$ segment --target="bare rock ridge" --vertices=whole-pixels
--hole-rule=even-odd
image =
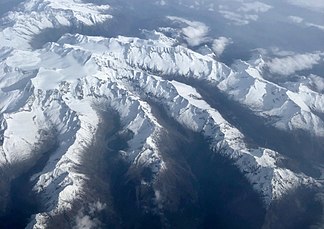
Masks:
[[[95,175],[102,172],[100,159],[104,160],[103,152],[111,150],[128,166],[129,173],[149,169],[150,173],[140,181],[142,189],[146,188],[154,201],[153,208],[161,210],[166,202],[164,190],[160,190],[158,183],[171,167],[160,148],[162,137],[168,133],[154,111],[153,103],[160,105],[169,118],[188,130],[199,133],[206,139],[212,152],[230,159],[261,197],[265,208],[297,188],[304,186],[319,188],[322,184],[318,177],[293,170],[281,163],[287,156],[267,146],[253,146],[247,143],[243,132],[206,100],[193,83],[186,83],[192,80],[206,83],[260,118],[271,118],[267,125],[284,132],[302,131],[319,139],[324,139],[324,121],[321,116],[324,112],[323,94],[317,92],[304,84],[282,87],[262,77],[263,57],[249,63],[242,61],[231,68],[207,55],[203,55],[180,45],[176,40],[156,31],[144,31],[145,38],[119,36],[112,38],[67,33],[54,42],[48,42],[42,48],[34,49],[31,44],[32,39],[46,29],[67,27],[76,29],[85,26],[94,26],[108,22],[113,17],[114,9],[107,5],[97,5],[76,0],[28,0],[19,5],[16,11],[10,12],[1,19],[0,45],[0,196],[9,196],[10,182],[35,166],[40,159],[45,157],[46,161],[31,177],[32,189],[41,200],[40,212],[34,212],[27,228],[54,227],[53,222],[66,216],[73,218],[77,225],[64,225],[68,227],[78,226],[79,221],[92,218],[93,227],[103,225],[96,216],[112,204],[108,196],[104,197],[100,191],[109,193],[109,184],[105,184],[103,177]],[[123,142],[124,147],[113,148],[114,142]],[[118,220],[114,213],[110,212],[111,221]],[[6,206],[6,200],[0,198],[0,206]],[[97,193],[98,198],[91,197],[90,193]]]

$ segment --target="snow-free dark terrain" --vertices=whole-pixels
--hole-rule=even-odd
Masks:
[[[193,228],[318,229],[324,227],[324,45],[324,4],[317,0],[306,1],[201,0],[196,1],[142,0],[121,1],[107,0],[30,0],[12,1],[0,0],[0,228]]]

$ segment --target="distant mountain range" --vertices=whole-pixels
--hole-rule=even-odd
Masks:
[[[150,228],[154,226],[165,228],[218,228],[215,222],[206,222],[208,211],[217,211],[217,204],[207,211],[200,201],[205,190],[214,187],[204,186],[204,179],[213,180],[214,168],[221,166],[228,168],[216,173],[228,180],[223,192],[235,192],[227,209],[243,208],[227,214],[237,216],[249,228],[296,228],[307,225],[321,228],[324,156],[324,95],[306,80],[287,83],[277,83],[267,78],[268,61],[259,55],[247,61],[240,60],[228,66],[220,61],[214,49],[205,44],[202,36],[191,41],[194,45],[202,43],[200,50],[183,44],[188,38],[188,34],[174,36],[170,29],[142,30],[139,37],[125,35],[109,37],[95,33],[97,29],[107,34],[118,10],[122,11],[119,4],[109,1],[98,4],[73,0],[27,0],[2,17],[0,31],[0,215],[2,228],[26,227],[31,228]],[[222,228],[236,227],[229,218],[217,225]],[[249,216],[244,215],[250,201],[255,202]],[[284,221],[282,213],[284,207],[292,213]],[[291,221],[293,217],[305,218],[298,225]],[[231,175],[228,171],[239,171],[242,177]],[[167,2],[161,1],[158,5],[163,6]],[[255,213],[260,208],[261,216]],[[179,216],[182,210],[184,219]],[[199,215],[206,210],[206,215]]]

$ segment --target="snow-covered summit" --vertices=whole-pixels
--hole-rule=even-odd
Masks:
[[[103,153],[106,149],[104,133],[110,128],[117,133],[112,137],[125,136],[128,148],[118,150],[118,155],[130,164],[131,168],[151,168],[153,178],[141,180],[140,185],[154,189],[156,206],[160,207],[164,205],[163,192],[156,184],[161,176],[170,168],[159,147],[161,136],[166,133],[163,124],[154,112],[150,101],[157,103],[165,110],[168,116],[186,128],[203,135],[208,141],[213,152],[230,158],[249,181],[255,190],[261,195],[266,206],[270,205],[272,201],[279,199],[293,189],[302,185],[316,186],[320,185],[317,180],[300,172],[294,172],[277,162],[284,157],[270,148],[247,145],[242,132],[204,99],[203,95],[191,84],[183,83],[192,80],[207,83],[225,95],[246,107],[255,114],[262,117],[277,117],[270,124],[285,131],[301,129],[320,137],[324,137],[324,124],[318,113],[324,112],[322,95],[301,84],[297,90],[281,86],[262,78],[262,59],[258,59],[255,63],[238,62],[233,69],[214,59],[212,55],[203,55],[180,45],[173,39],[161,33],[153,31],[144,31],[146,38],[120,36],[113,38],[107,38],[67,33],[54,42],[49,42],[39,49],[32,49],[31,40],[46,30],[52,28],[92,26],[104,22],[113,16],[106,13],[110,8],[105,5],[100,6],[75,0],[43,1],[30,0],[22,4],[18,11],[9,13],[3,20],[7,23],[0,32],[0,171],[7,170],[7,179],[13,179],[35,165],[35,162],[47,155],[48,159],[43,168],[32,176],[33,190],[42,197],[44,210],[33,217],[30,227],[41,228],[52,217],[64,214],[73,208],[76,202],[91,206],[98,200],[90,198],[87,201],[88,193],[97,192],[97,188],[90,185],[92,181],[101,170],[97,164],[103,157]],[[112,109],[117,115],[120,127],[117,131],[111,126],[118,125],[109,123],[114,117],[105,117]]]
[[[6,26],[1,30],[0,37],[0,41],[2,46],[14,47],[20,49],[30,49],[32,40],[37,36],[49,29],[56,29],[60,32],[60,29],[68,28],[74,30],[78,30],[85,26],[93,26],[97,24],[103,23],[112,18],[112,17],[108,12],[111,6],[107,5],[96,5],[89,3],[85,3],[80,0],[75,0],[71,1],[67,0],[30,0],[21,3],[17,11],[10,12],[0,21]],[[50,38],[53,34],[47,36]]]

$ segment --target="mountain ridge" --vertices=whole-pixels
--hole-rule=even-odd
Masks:
[[[49,42],[39,49],[33,49],[30,44],[31,39],[44,30],[49,28],[93,26],[111,19],[112,15],[102,13],[111,10],[110,6],[70,1],[29,0],[20,5],[19,11],[9,13],[2,21],[7,22],[0,34],[1,47],[0,56],[1,63],[0,80],[0,114],[1,129],[0,160],[1,176],[10,181],[21,174],[47,153],[49,148],[53,149],[43,168],[30,178],[34,185],[33,190],[41,197],[43,210],[34,215],[27,228],[41,228],[49,222],[51,218],[73,209],[75,204],[87,206],[90,215],[101,212],[105,203],[92,199],[87,201],[87,185],[92,174],[87,170],[86,162],[82,159],[95,150],[104,150],[104,146],[95,144],[104,122],[100,112],[114,110],[120,119],[121,130],[116,133],[132,136],[127,140],[127,148],[118,151],[118,156],[131,165],[129,170],[148,167],[153,175],[140,185],[154,191],[155,207],[163,208],[163,194],[156,186],[157,179],[169,168],[159,149],[160,138],[163,133],[163,127],[153,113],[149,99],[163,107],[169,116],[184,127],[201,134],[207,139],[213,152],[230,158],[261,196],[266,208],[299,186],[322,187],[320,180],[300,172],[295,172],[278,163],[285,155],[265,147],[252,147],[245,143],[244,134],[206,101],[196,88],[177,79],[191,79],[206,82],[260,117],[278,117],[270,123],[273,127],[286,131],[303,130],[313,136],[324,137],[324,122],[313,110],[323,114],[322,95],[303,84],[297,85],[295,91],[262,78],[263,57],[249,63],[242,61],[230,68],[209,55],[203,55],[178,44],[176,40],[156,31],[144,31],[145,38],[120,36],[108,38],[66,33],[57,42]],[[0,190],[1,194],[8,195],[8,184],[3,185]],[[80,209],[77,216],[82,219],[87,216]],[[169,80],[169,76],[173,76],[174,80]],[[89,162],[89,167],[94,166]]]

